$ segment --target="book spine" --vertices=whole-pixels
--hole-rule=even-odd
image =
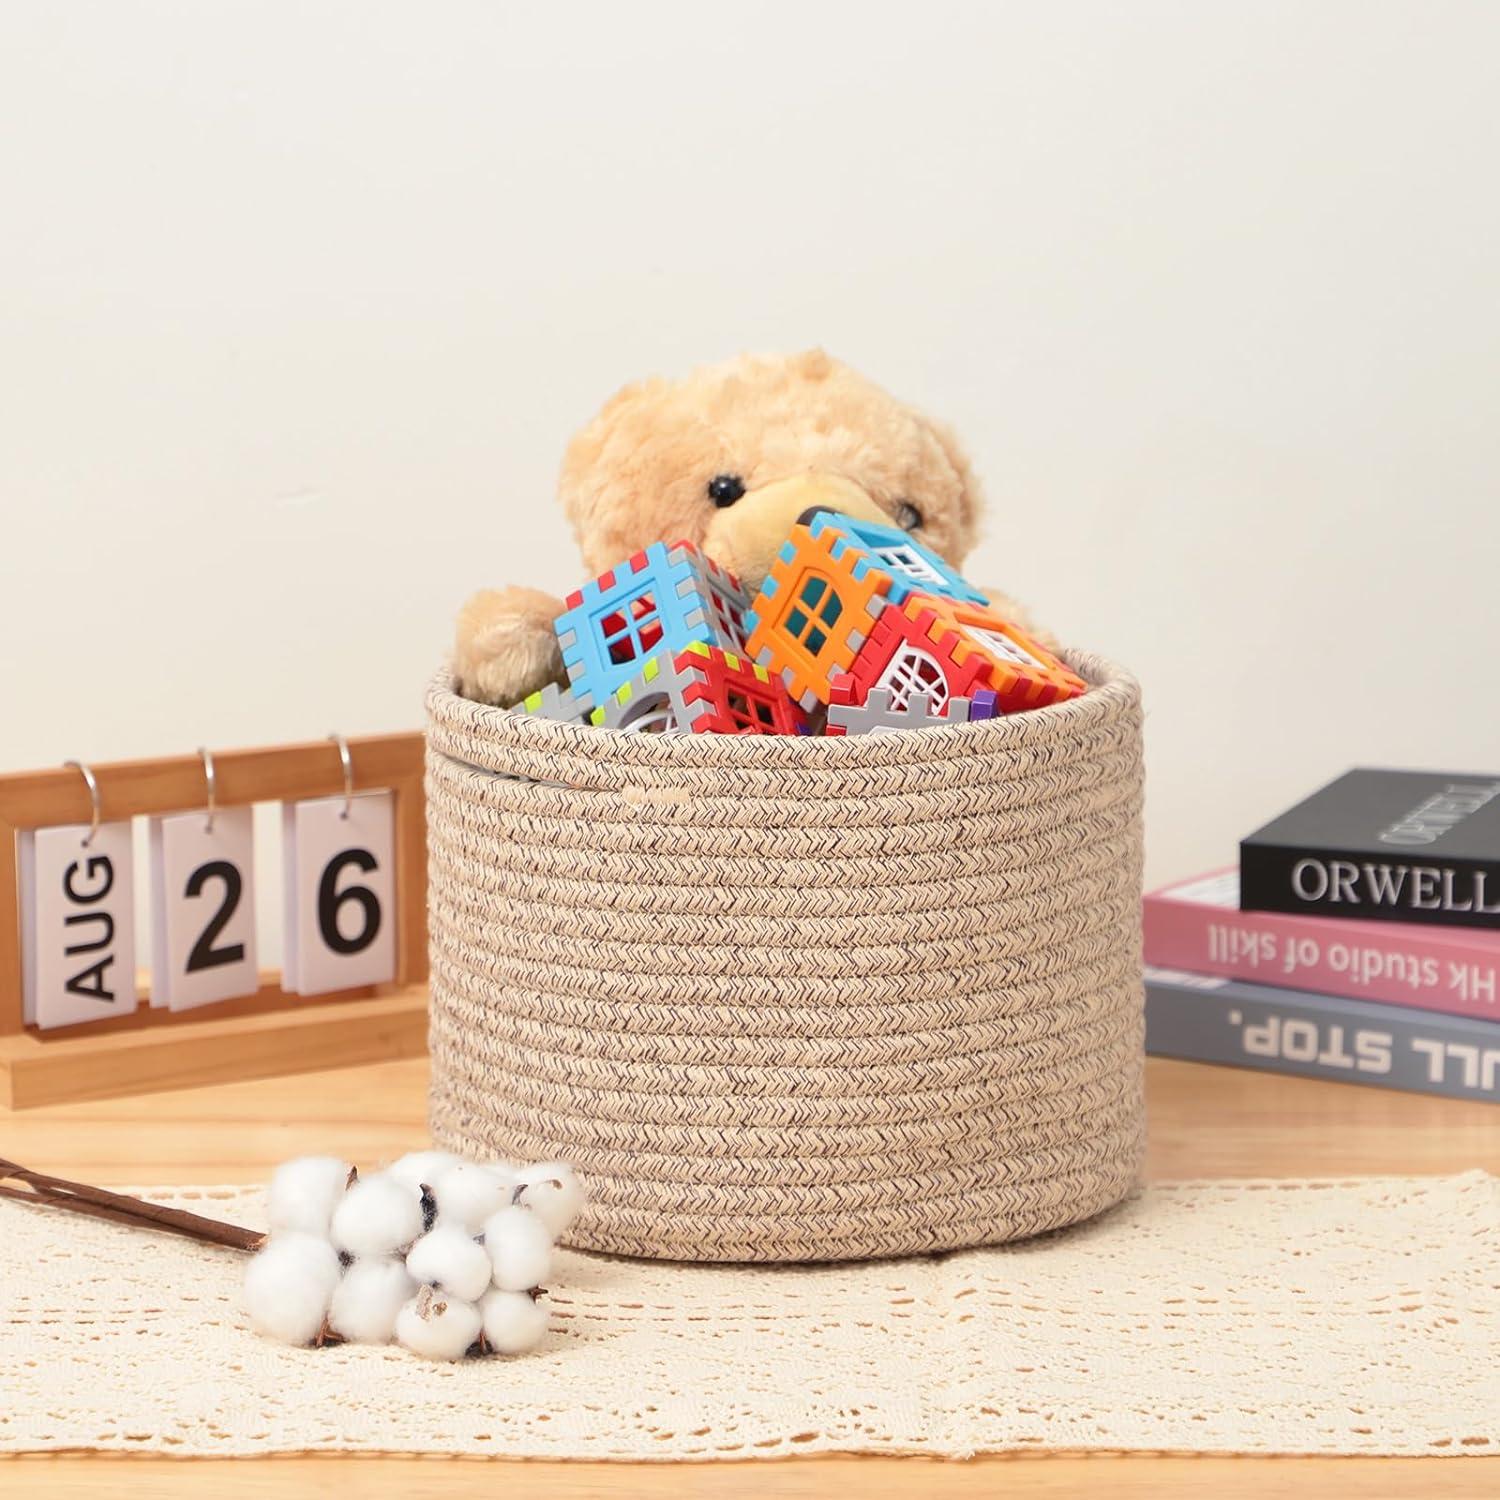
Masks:
[[[1483,1020],[1500,1021],[1500,957],[1492,940],[1432,942],[1420,929],[1388,923],[1378,935],[1364,928],[1354,933],[1342,922],[1241,911],[1167,897],[1148,897],[1144,904],[1144,959],[1155,966],[1396,1005],[1405,1005]]]
[[[1336,919],[1500,928],[1500,865],[1492,861],[1404,859],[1247,842],[1241,845],[1240,902],[1243,909]]]
[[[1427,1013],[1374,1006],[1354,1007],[1349,1001],[1333,1001],[1334,1011],[1318,996],[1292,992],[1269,999],[1261,991],[1250,997],[1232,985],[1206,989],[1148,977],[1146,988],[1146,1050],[1153,1055],[1467,1099],[1500,1102],[1500,1030],[1493,1023],[1445,1020],[1435,1027]]]

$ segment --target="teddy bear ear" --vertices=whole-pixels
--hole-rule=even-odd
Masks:
[[[581,431],[585,432],[605,425],[609,418],[634,405],[644,397],[658,394],[672,384],[665,376],[653,375],[632,381],[617,389],[604,403]]]
[[[945,549],[945,554],[955,566],[960,565],[976,541],[983,507],[982,490],[967,454],[954,431],[945,422],[918,413],[918,420],[935,441],[957,476],[960,485],[956,533]]]
[[[807,379],[820,380],[827,378],[833,372],[836,362],[823,348],[813,348],[792,356],[788,362],[793,370]]]

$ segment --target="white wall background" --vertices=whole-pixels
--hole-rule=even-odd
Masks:
[[[565,438],[624,379],[754,349],[824,345],[964,431],[993,497],[989,537],[971,571],[1025,596],[1068,638],[1105,649],[1137,669],[1150,696],[1150,876],[1160,880],[1231,858],[1237,835],[1350,762],[1500,768],[1495,642],[1500,578],[1500,4],[1365,0],[1274,3],[563,5],[6,0],[0,27],[0,768],[411,727],[458,601],[479,584],[529,579],[563,591],[579,572],[549,492]]]

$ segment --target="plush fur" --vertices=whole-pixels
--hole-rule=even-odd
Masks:
[[[910,506],[921,516],[914,533],[959,568],[976,540],[982,501],[967,459],[952,434],[822,351],[787,356],[743,356],[678,380],[652,379],[623,388],[570,442],[562,466],[557,495],[574,529],[587,576],[595,576],[654,541],[690,540],[739,577],[752,596],[798,515],[819,502],[871,519],[910,523]],[[479,593],[465,605],[458,622],[454,664],[461,691],[485,702],[510,704],[564,674],[550,626],[562,603],[531,588]],[[739,476],[745,495],[730,506],[716,507],[707,487],[719,475]]]
[[[484,590],[471,597],[463,606],[457,621],[453,666],[463,695],[479,701],[509,706],[550,682],[566,680],[561,653],[552,625],[562,606],[561,601],[534,588],[514,586],[501,590]]]

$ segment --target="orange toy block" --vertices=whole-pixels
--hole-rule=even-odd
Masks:
[[[871,564],[868,558],[831,528],[815,536],[809,526],[798,523],[783,546],[745,620],[748,653],[771,672],[779,673],[790,695],[807,711],[830,700],[832,678],[852,668],[885,606],[892,584],[891,576]]]

